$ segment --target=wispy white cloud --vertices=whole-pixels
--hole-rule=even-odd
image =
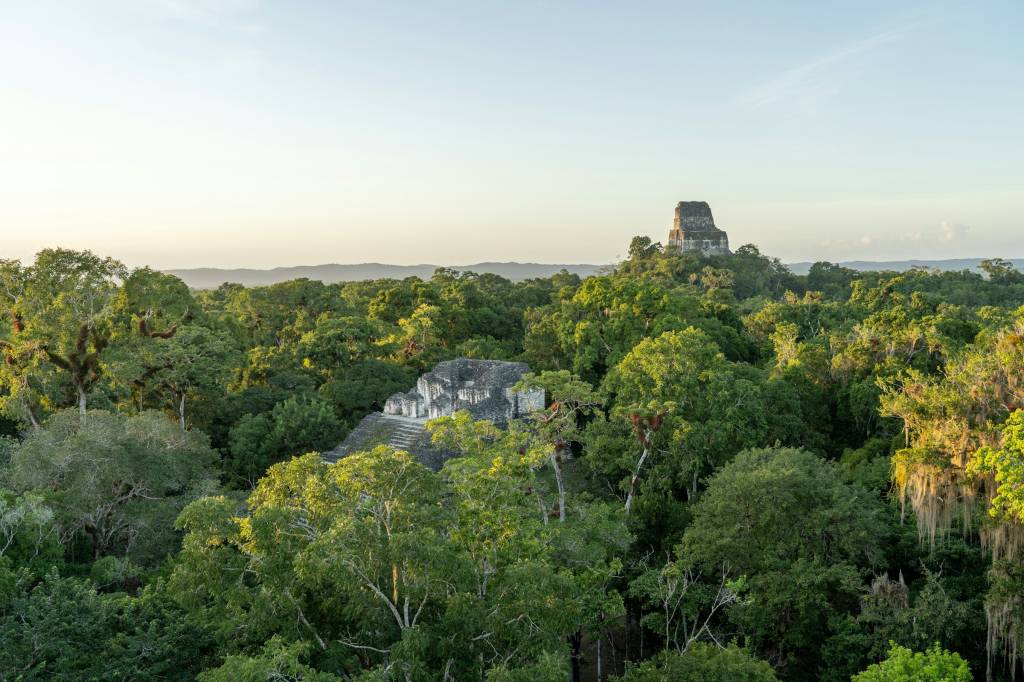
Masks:
[[[876,247],[887,249],[901,244],[905,246],[910,245],[916,249],[932,244],[940,243],[949,245],[961,242],[965,239],[970,229],[970,225],[948,221],[942,221],[933,229],[916,229],[880,237],[865,234],[859,237],[843,239],[835,239],[819,241],[818,245],[823,248],[846,253],[851,253],[863,248]]]
[[[944,221],[940,224],[941,232],[940,240],[947,243],[959,241],[965,237],[970,228],[968,225],[948,221]]]
[[[885,30],[816,56],[808,61],[738,93],[734,99],[738,104],[755,109],[782,102],[808,105],[838,92],[840,88],[834,73],[884,46],[895,42],[915,29],[921,22],[914,22],[895,29]]]
[[[898,241],[914,244],[930,242],[954,243],[963,240],[966,236],[970,229],[970,225],[948,221],[941,221],[936,229],[930,230],[917,229],[903,232],[897,236]]]

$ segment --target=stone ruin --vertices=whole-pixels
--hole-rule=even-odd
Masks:
[[[504,427],[509,420],[524,416],[531,411],[545,408],[545,396],[543,390],[513,391],[512,387],[531,369],[524,363],[460,358],[441,362],[419,378],[414,388],[408,392],[395,394],[388,398],[383,411],[367,415],[339,446],[324,455],[326,461],[336,461],[349,453],[371,449],[379,445],[387,445],[410,452],[426,465],[436,470],[453,454],[441,451],[432,445],[425,423],[430,419],[451,415],[460,410],[467,410],[474,419],[490,421]]]
[[[462,358],[438,363],[433,370],[419,377],[414,391],[392,395],[385,403],[384,413],[419,419],[430,419],[450,415],[459,410],[468,410],[475,419],[486,419],[500,425],[532,410],[544,408],[544,391],[516,392],[511,389],[530,369],[525,363],[490,360],[475,360]]]
[[[709,204],[703,201],[681,201],[676,205],[673,227],[669,233],[668,246],[677,248],[684,252],[698,252],[708,255],[730,254],[727,232],[716,227]]]

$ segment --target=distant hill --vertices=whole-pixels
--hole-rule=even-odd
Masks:
[[[242,284],[248,286],[267,285],[300,278],[306,278],[330,283],[390,278],[397,279],[413,276],[428,279],[439,266],[430,264],[410,265],[406,266],[375,263],[357,264],[332,264],[284,267],[269,269],[232,269],[210,268],[176,269],[165,271],[182,279],[188,286],[198,289],[215,288],[226,282]],[[479,274],[492,273],[514,280],[520,280],[550,276],[564,269],[584,277],[594,274],[603,266],[591,264],[551,264],[503,262],[490,262],[456,266],[444,266],[459,271],[471,271]]]
[[[930,260],[876,261],[845,261],[838,264],[851,269],[863,271],[903,271],[918,267],[937,269],[941,271],[960,271],[966,269],[980,271],[980,264],[983,258],[964,258],[960,259]],[[788,267],[796,274],[803,275],[807,274],[812,264],[811,262],[788,263]],[[1007,259],[1019,270],[1024,271],[1024,259]]]
[[[198,289],[215,288],[226,282],[255,286],[272,284],[300,278],[319,280],[327,283],[381,279],[400,279],[412,276],[428,279],[439,266],[431,264],[397,265],[374,263],[334,264],[282,267],[270,269],[232,269],[210,268],[176,269],[165,271],[182,279],[188,286]],[[496,274],[515,281],[550,276],[564,269],[584,277],[595,274],[608,266],[593,264],[555,264],[500,262],[486,262],[466,265],[446,266],[454,270]],[[866,271],[902,271],[917,267],[933,268],[943,271],[978,270],[981,258],[961,259],[885,261],[843,261],[838,264],[852,269]],[[798,262],[787,264],[794,273],[804,275],[810,270],[812,262]],[[1024,271],[1024,259],[1010,259],[1017,269]]]

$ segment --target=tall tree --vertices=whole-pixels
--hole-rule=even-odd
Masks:
[[[112,331],[113,304],[121,283],[127,276],[127,269],[117,261],[97,256],[88,251],[48,249],[38,253],[33,264],[25,268],[7,265],[3,268],[4,288],[10,304],[10,331],[3,344],[8,356],[16,364],[24,359],[38,356],[67,376],[74,390],[76,402],[81,416],[85,417],[89,395],[104,373],[100,355],[110,343]]]
[[[729,620],[742,632],[758,654],[797,675],[816,673],[818,652],[831,617],[856,605],[865,572],[882,564],[881,540],[884,533],[880,503],[857,486],[844,483],[836,466],[804,451],[780,448],[744,451],[710,479],[707,491],[693,507],[693,523],[685,533],[682,553],[688,562],[713,574],[724,569],[734,576],[746,576],[747,597],[728,608]]]
[[[54,414],[46,423],[14,448],[5,476],[6,484],[16,492],[39,491],[53,511],[61,539],[71,555],[84,547],[93,559],[108,555],[129,556],[141,563],[157,562],[176,546],[172,520],[186,503],[216,489],[216,456],[200,433],[182,431],[162,414],[153,412],[127,416],[91,410],[87,420],[68,410]]]
[[[573,445],[578,443],[580,439],[582,420],[602,406],[604,400],[591,385],[565,370],[543,372],[539,375],[527,374],[513,387],[514,391],[542,390],[547,400],[547,411],[534,411],[530,416],[540,435],[550,448],[548,460],[557,485],[558,497],[558,518],[563,524],[567,516],[567,494],[564,470],[565,465],[572,457]]]
[[[768,416],[761,385],[763,377],[751,368],[727,361],[714,343],[703,331],[691,328],[639,342],[607,376],[601,388],[613,398],[612,417],[630,422],[635,429],[639,447],[627,456],[627,475],[622,484],[631,507],[643,469],[655,450],[659,451],[657,466],[665,471],[670,480],[689,479],[688,495],[696,497],[700,479],[744,447],[758,445],[768,432]]]

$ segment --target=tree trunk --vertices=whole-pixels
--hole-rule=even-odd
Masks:
[[[87,403],[87,393],[82,385],[76,386],[78,397],[78,404],[80,416],[84,419],[86,415]]]
[[[83,532],[87,535],[90,541],[93,561],[95,561],[99,559],[101,555],[101,550],[99,537],[99,533],[95,526],[90,523],[85,523],[82,528]]]
[[[643,656],[642,635],[642,627],[640,620],[643,612],[640,604],[636,598],[626,597],[624,601],[625,611],[625,636],[626,642],[625,661],[632,661],[642,660]]]
[[[25,408],[31,425],[34,430],[38,430],[41,428],[38,420],[31,405],[26,404]]]
[[[636,485],[638,483],[640,471],[649,453],[649,447],[645,447],[630,480],[630,485],[625,505],[625,511],[627,515],[630,513],[634,497]]]
[[[582,635],[582,631],[577,629],[577,632],[569,636],[569,641],[571,648],[570,660],[571,664],[571,678],[572,682],[581,682],[581,661]]]
[[[557,486],[559,499],[559,519],[560,523],[564,523],[566,519],[566,496],[559,459],[560,451],[557,447],[551,456],[551,460]]]
[[[181,392],[178,408],[179,424],[182,431],[186,430],[185,407],[185,392]]]

